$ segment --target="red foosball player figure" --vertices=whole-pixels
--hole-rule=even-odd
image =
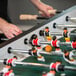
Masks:
[[[14,76],[13,70],[9,69],[12,67],[7,65],[3,68],[3,69],[0,74],[0,76]]]
[[[30,41],[29,41],[32,46],[41,46],[39,44],[39,40],[36,34],[33,34],[30,39]]]
[[[40,61],[45,61],[44,57],[41,55],[40,54],[41,49],[42,50],[41,46],[39,44],[39,40],[36,34],[33,34],[30,40],[31,44],[35,47],[36,47],[37,51],[37,59]]]
[[[76,39],[74,39],[71,45],[72,47],[72,48],[76,49]]]
[[[50,70],[54,69],[56,72],[63,71],[64,71],[64,64],[63,66],[61,61],[56,61],[58,62],[52,63],[50,65]]]
[[[54,69],[54,70],[58,71],[58,66],[62,64],[60,63],[62,62],[58,61],[55,63],[51,63],[50,65],[50,69]]]
[[[15,55],[13,58],[9,59],[4,59],[4,63],[3,61],[4,65],[15,66],[17,65],[13,63],[17,60],[17,57]]]
[[[56,73],[55,70],[51,70],[50,72],[46,73],[45,73],[41,76],[55,76]]]
[[[55,76],[56,73],[55,70],[50,70],[52,71],[48,72],[46,76]]]
[[[53,36],[52,40],[53,39],[51,42],[51,44],[54,48],[55,46],[56,51],[59,52],[60,52],[59,42],[61,41],[57,40],[56,36]]]

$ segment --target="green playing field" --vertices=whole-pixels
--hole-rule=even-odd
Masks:
[[[15,66],[17,67],[13,67],[15,75],[16,76],[42,76],[43,72],[48,72],[51,70],[49,68],[39,67],[34,66],[20,65]],[[36,57],[33,57],[31,56],[24,60],[22,61],[24,62],[28,62],[37,63],[46,64],[50,65],[50,63],[58,61],[61,61],[63,65],[67,66],[71,66],[75,68],[76,66],[76,65],[73,65],[68,63],[64,60],[63,56],[51,55],[43,55],[45,59],[45,62],[38,61]],[[54,76],[60,76],[65,73],[65,76],[76,76],[76,71],[68,70],[67,70],[60,72],[56,72],[56,75]],[[70,47],[65,45],[61,45],[60,47],[62,51],[67,50],[69,51],[74,50]],[[65,38],[63,38],[58,39],[62,42],[66,41],[63,39]],[[71,41],[73,38],[73,36],[71,36]],[[76,30],[72,31],[72,32],[76,32],[74,31]],[[54,51],[54,48],[53,49]]]

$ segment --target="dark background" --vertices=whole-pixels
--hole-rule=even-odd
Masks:
[[[19,19],[19,15],[23,13],[26,14],[38,14],[38,12],[36,8],[34,6],[30,1],[31,0],[8,0],[8,13],[13,23],[18,24],[23,24],[24,26],[24,24],[28,25],[32,25],[36,23],[38,22],[36,21],[20,21]],[[70,7],[74,6],[75,4],[76,6],[76,0],[40,0],[43,2],[52,6],[56,9],[60,10],[61,11],[69,8]]]

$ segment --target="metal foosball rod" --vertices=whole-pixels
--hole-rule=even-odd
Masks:
[[[54,62],[56,63],[51,63],[50,65],[38,63],[23,62],[17,61],[17,59],[15,58],[11,58],[13,59],[9,59],[3,60],[3,62],[1,60],[1,63],[3,63],[6,65],[10,65],[14,67],[17,65],[23,65],[28,66],[26,65],[31,66],[40,67],[49,68],[50,70],[55,69],[57,72],[67,70],[76,71],[76,68],[75,67],[67,66],[63,65],[60,61]]]
[[[8,53],[16,52],[21,53],[29,53],[29,50],[17,49],[12,49],[10,46],[8,49]]]
[[[21,53],[27,55],[25,54],[36,57],[38,61],[45,61],[45,58],[41,55],[40,51],[36,50],[34,47],[31,49],[26,50],[20,49],[12,49],[10,46],[7,51],[9,54],[13,53],[13,54],[17,53]]]
[[[47,30],[48,30],[48,33],[47,31],[46,33],[45,29],[44,30],[40,30],[39,33],[40,36],[50,36],[51,34],[51,36],[55,35],[56,36],[62,36],[63,35],[63,31],[62,33],[60,32],[49,32],[49,30],[49,29],[46,29]],[[45,27],[47,28],[49,27]]]
[[[14,53],[12,52],[21,53],[28,54],[34,56],[33,52],[31,51],[30,53],[29,50],[25,51],[27,50],[19,49],[9,49],[8,53]],[[40,51],[39,54],[52,55],[63,56],[65,54],[62,52],[58,53],[54,51],[50,53],[44,52],[45,51]],[[76,57],[76,55],[72,55],[72,57]],[[2,59],[0,62],[3,62]],[[37,53],[39,51],[34,52]]]
[[[74,21],[75,20],[76,22],[76,17],[72,17],[66,16],[66,21]]]
[[[72,33],[68,34],[71,35],[76,36],[76,33]]]
[[[54,51],[50,53],[45,52],[43,51],[39,51],[36,49],[34,49],[30,50],[30,49],[26,51],[27,50],[19,49],[14,49],[10,48],[12,49],[8,48],[8,53],[14,53],[14,52],[18,53],[22,53],[27,54],[32,56],[39,57],[37,56],[42,54],[47,55],[52,55],[61,56],[65,56],[66,51],[65,53],[63,52],[58,52]],[[72,55],[71,57],[76,57],[76,55]],[[70,52],[68,55],[70,55],[72,53]],[[70,57],[69,59],[71,59]],[[33,53],[33,51],[34,51],[34,52]],[[1,61],[2,63],[2,60]]]
[[[50,35],[57,36],[63,36],[63,31],[62,33],[58,32],[51,32]],[[68,36],[72,36],[70,35],[76,36],[76,33],[67,33]]]
[[[69,66],[64,66],[64,70],[69,70],[76,71],[76,68],[71,66],[67,67]]]
[[[30,44],[34,46],[41,46],[41,43],[43,45],[48,44],[52,45],[54,47],[60,47],[62,45],[67,45],[75,49],[76,49],[76,41],[75,43],[76,39],[75,38],[72,42],[68,41],[70,42],[61,42],[58,40],[57,39],[56,35],[55,37],[54,35],[52,39],[54,40],[47,42],[49,41],[43,41],[39,40],[37,35],[35,34],[33,34],[30,39],[29,41],[27,38],[24,40],[25,45],[26,44]]]
[[[61,36],[63,36],[63,31],[62,33],[60,32],[50,32],[50,35]]]
[[[47,67],[48,69],[49,65],[45,64],[35,63],[23,62],[17,61],[17,58],[13,57],[12,59],[8,59],[0,60],[0,63],[3,63],[5,65],[9,65],[15,67],[17,65],[25,65],[28,66],[26,65],[34,66]]]
[[[58,40],[55,42],[56,41],[54,40],[48,42],[46,41],[40,41],[39,39],[35,39],[31,41],[31,44],[35,46],[40,45],[51,44],[52,46],[55,45],[57,46],[64,45],[71,45],[71,42],[61,42]],[[24,42],[26,44],[30,44],[28,39],[25,39]],[[55,43],[54,45],[53,43],[54,41]]]
[[[28,66],[26,65],[35,66],[44,67],[49,68],[49,65],[37,63],[33,63],[23,62],[15,62],[15,64],[19,65],[17,64],[21,65],[25,65]]]
[[[10,53],[14,53],[15,51],[16,53],[24,53],[24,54],[28,54],[34,56],[34,54],[40,53],[39,54],[45,54],[45,55],[58,55],[58,56],[62,56],[63,54],[62,52],[61,53],[58,53],[54,51],[50,53],[44,51],[40,51],[38,52],[38,50],[35,53],[33,53],[33,50],[31,49],[31,50],[28,50],[27,51],[22,49],[12,49],[12,48],[10,49],[10,48],[8,48],[8,52],[10,54]],[[36,50],[36,49],[35,50]],[[35,56],[36,56],[36,55]]]
[[[7,51],[9,54],[14,53],[22,53],[27,54],[33,56],[37,56],[37,52],[35,48],[29,49],[30,50],[18,49],[12,49],[10,46]]]
[[[51,44],[51,42],[48,42],[42,41],[38,43],[41,45],[42,44]]]
[[[40,67],[49,68],[52,63],[50,65],[37,63],[33,63],[23,62],[16,62],[13,64],[19,65],[17,64],[22,65],[28,66],[26,65],[31,66],[35,66]],[[56,69],[55,67],[51,67],[52,70],[53,68],[57,70],[55,71],[62,71],[67,70],[76,71],[76,68],[74,67],[69,66],[65,66],[61,64],[56,64]],[[55,64],[54,62],[53,64]]]
[[[71,42],[59,42],[56,44],[61,45],[71,45]],[[51,44],[51,42],[46,42],[42,41],[44,42],[39,42],[39,44]]]
[[[68,46],[68,47],[72,47],[72,48],[76,49],[76,43],[75,42],[61,42],[59,40],[55,44],[53,44],[53,41],[50,42],[41,42],[39,43],[41,45],[42,44],[43,45],[43,44],[51,44],[54,47],[56,46],[56,47],[59,47],[63,45]],[[56,45],[54,46],[54,45]]]
[[[58,24],[54,23],[53,26],[53,28],[76,28],[76,25],[72,25],[68,24],[70,25],[64,24]]]
[[[3,63],[3,59],[0,59],[0,62]]]
[[[57,44],[62,45],[71,45],[71,42],[60,42]]]
[[[69,35],[67,28],[65,28],[64,27],[63,32],[50,32],[50,31],[49,27],[45,27],[45,28],[39,31],[39,35],[41,36],[48,37],[51,39],[52,39],[51,36],[63,36],[65,38],[69,37],[70,33]]]
[[[14,61],[14,63],[12,60],[12,63],[8,63],[8,64],[7,63],[3,65],[6,65],[10,65],[14,67],[17,65],[21,65],[30,66],[35,66],[42,67],[49,68],[49,65],[37,63],[33,63],[25,62]],[[4,63],[4,60],[1,61],[0,59],[0,63]]]
[[[50,35],[53,36],[64,36],[62,35],[67,34],[68,31],[67,28],[64,28],[63,32],[50,32],[50,31],[49,27],[45,27],[45,28],[39,31],[39,35],[41,36],[50,37]],[[66,30],[66,34],[65,32]]]

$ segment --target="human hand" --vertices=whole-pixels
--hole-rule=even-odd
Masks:
[[[39,12],[42,16],[49,17],[54,16],[56,13],[56,9],[55,9],[51,6],[47,5],[43,3],[42,3],[38,6]]]
[[[55,15],[56,11],[53,7],[43,3],[43,2],[40,1],[42,0],[30,0],[38,9],[39,10],[41,15],[47,17],[52,17],[50,16]]]
[[[10,39],[20,34],[21,33],[23,32],[15,25],[10,23],[6,23],[2,24],[2,26],[0,28],[0,29],[5,35],[8,39]]]

